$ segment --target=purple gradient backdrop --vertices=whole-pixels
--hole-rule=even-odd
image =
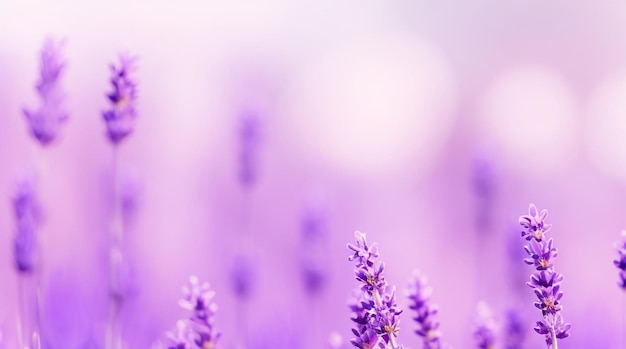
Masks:
[[[520,300],[510,283],[507,235],[530,201],[549,209],[558,256],[557,269],[564,274],[564,317],[574,325],[571,338],[561,341],[561,348],[621,348],[623,293],[617,288],[612,246],[625,226],[626,178],[626,3],[617,1],[340,1],[270,1],[263,2],[175,1],[0,1],[0,199],[0,285],[0,325],[10,339],[15,330],[17,280],[12,261],[13,218],[9,201],[19,174],[42,161],[41,198],[45,207],[43,287],[45,295],[44,321],[68,349],[89,338],[102,343],[106,316],[106,243],[111,209],[110,172],[112,154],[100,114],[106,106],[109,62],[122,50],[139,54],[139,116],[135,133],[121,147],[121,162],[141,185],[137,222],[127,234],[136,277],[136,289],[123,314],[128,348],[147,348],[185,314],[177,305],[181,286],[192,273],[210,282],[217,292],[217,321],[226,348],[235,347],[235,301],[229,282],[229,268],[246,201],[237,179],[237,115],[243,108],[254,107],[261,115],[258,180],[249,197],[257,276],[248,311],[251,333],[260,347],[324,348],[333,330],[349,337],[350,320],[346,302],[356,284],[345,246],[357,228],[379,243],[390,283],[403,289],[414,268],[427,274],[436,294],[445,341],[455,348],[472,348],[471,321],[477,301],[485,299],[503,321],[505,309]],[[46,36],[67,37],[68,70],[64,80],[71,118],[54,147],[40,152],[29,135],[20,107],[34,103],[38,50]],[[308,197],[322,195],[328,203],[328,283],[318,299],[311,302],[303,290],[299,267],[301,218]],[[476,232],[477,201],[472,186],[472,167],[482,153],[493,163],[494,196],[491,228]],[[403,316],[400,342],[411,347],[420,346],[407,312]],[[531,290],[521,286],[528,322],[536,320]],[[528,348],[543,348],[541,337],[528,333]]]

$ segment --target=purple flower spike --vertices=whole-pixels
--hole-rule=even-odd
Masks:
[[[557,339],[568,338],[571,325],[563,322],[561,300],[563,296],[561,289],[561,283],[564,279],[563,275],[554,271],[554,261],[557,256],[557,249],[553,247],[553,238],[546,239],[545,234],[552,226],[545,223],[548,214],[547,210],[538,211],[534,204],[530,204],[529,215],[520,216],[519,222],[524,229],[522,235],[528,242],[524,249],[530,257],[524,260],[526,264],[533,265],[536,271],[530,277],[530,281],[526,284],[532,288],[537,298],[534,304],[542,313],[542,320],[537,322],[537,326],[533,329],[539,334],[543,335],[549,348],[558,348]]]
[[[65,97],[65,93],[62,88],[60,82],[66,63],[62,57],[61,51],[65,41],[55,41],[49,38],[44,44],[41,54],[40,76],[36,86],[37,94],[39,95],[40,103],[39,109],[35,110],[24,108],[23,112],[29,123],[32,134],[42,146],[46,146],[56,139],[61,126],[68,118],[68,114],[63,105]]]
[[[327,266],[325,253],[328,236],[327,225],[327,214],[324,206],[318,207],[310,205],[305,210],[301,224],[301,242],[302,246],[301,261],[301,268],[303,281],[305,289],[308,295],[312,297],[319,295],[325,286],[327,279]]]
[[[474,334],[478,348],[483,349],[491,349],[495,348],[495,342],[496,324],[491,310],[487,304],[483,302],[479,302],[477,306],[476,319],[476,327]]]
[[[218,339],[220,334],[215,332],[214,327],[214,316],[218,306],[211,300],[215,297],[215,292],[211,290],[208,283],[200,283],[197,277],[192,276],[188,285],[182,288],[184,297],[179,302],[183,308],[191,311],[189,326],[193,334],[193,338],[196,345],[200,348],[215,348]]]
[[[170,332],[167,336],[168,340],[167,349],[189,349],[194,348],[194,342],[192,337],[192,333],[187,322],[180,320],[177,323],[175,331]]]
[[[352,319],[356,326],[352,331],[355,337],[351,342],[355,347],[363,349],[367,348],[396,349],[404,347],[395,341],[399,331],[399,316],[401,312],[396,303],[395,288],[388,285],[384,276],[384,263],[378,260],[379,255],[376,243],[368,245],[365,234],[357,231],[355,235],[355,244],[347,244],[348,249],[352,252],[348,259],[356,262],[355,276],[357,280],[362,284],[359,288],[360,294],[356,301],[350,305],[353,314]]]
[[[619,287],[626,291],[626,231],[622,231],[622,239],[616,246],[617,251],[619,256],[613,261],[615,266],[619,269],[619,281],[618,283]]]
[[[432,304],[430,299],[432,292],[432,288],[427,285],[427,280],[419,272],[415,271],[408,288],[407,293],[410,302],[409,309],[415,311],[416,315],[413,319],[418,323],[418,329],[414,332],[422,337],[424,342],[423,349],[438,349],[442,348],[441,338],[440,324],[437,318],[438,310],[437,306]]]
[[[17,192],[13,199],[13,205],[16,225],[16,229],[14,239],[14,256],[15,266],[18,272],[27,273],[32,271],[36,265],[38,254],[38,240],[37,231],[40,221],[40,210],[36,195],[36,191],[34,181],[29,177],[25,177],[18,185]]]
[[[110,80],[113,90],[106,95],[111,104],[111,108],[102,112],[106,125],[108,138],[113,144],[117,144],[133,132],[136,117],[137,117],[136,105],[137,93],[137,83],[135,79],[132,75],[136,69],[136,57],[125,55],[119,55],[119,65],[111,64],[111,76]]]

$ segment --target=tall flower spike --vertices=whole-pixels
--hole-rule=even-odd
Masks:
[[[524,346],[525,331],[525,327],[521,318],[520,312],[516,309],[510,309],[506,314],[506,322],[504,344],[504,349],[522,349]]]
[[[562,339],[569,336],[571,325],[563,321],[561,312],[562,308],[561,301],[563,294],[561,290],[561,284],[564,276],[554,270],[554,261],[557,255],[557,249],[553,247],[553,238],[545,238],[545,234],[552,226],[545,223],[548,213],[545,209],[539,212],[533,203],[529,205],[529,215],[521,216],[519,220],[523,230],[521,235],[529,242],[523,247],[529,258],[525,259],[526,264],[534,265],[535,271],[530,277],[530,281],[526,284],[532,288],[537,299],[534,305],[542,312],[542,319],[536,323],[534,330],[539,334],[544,336],[548,347],[554,349],[558,347],[557,339]]]
[[[192,276],[188,285],[182,288],[184,297],[180,300],[180,304],[183,308],[191,311],[191,315],[189,319],[189,328],[192,333],[193,340],[198,348],[216,348],[216,343],[221,335],[214,330],[214,316],[218,306],[213,301],[215,293],[210,287],[208,283],[200,283],[197,277]]]
[[[484,349],[491,349],[495,348],[495,337],[497,326],[491,310],[487,304],[483,302],[479,302],[476,311],[476,327],[474,332],[474,336],[477,344],[477,348]]]
[[[351,307],[353,315],[352,321],[356,324],[352,331],[355,337],[351,342],[354,346],[362,349],[381,348],[393,349],[404,348],[397,344],[396,338],[399,331],[399,316],[401,312],[396,303],[395,288],[388,285],[384,276],[384,263],[378,260],[379,255],[376,243],[368,245],[365,234],[357,231],[355,235],[355,244],[347,244],[348,249],[352,252],[348,259],[356,262],[355,276],[357,280],[362,284],[359,288],[361,297]]]
[[[52,39],[47,39],[44,44],[41,54],[40,63],[40,76],[36,86],[37,93],[40,100],[40,107],[36,110],[32,110],[27,108],[23,108],[23,113],[29,123],[32,134],[35,138],[42,146],[46,146],[56,139],[60,128],[68,118],[68,114],[64,107],[63,103],[65,98],[65,93],[61,86],[61,78],[67,64],[60,54],[65,41],[56,41]]]
[[[111,104],[110,108],[102,112],[103,117],[106,123],[108,139],[114,144],[117,144],[133,132],[136,117],[137,117],[136,105],[137,93],[137,83],[133,75],[136,69],[136,57],[124,54],[120,55],[118,64],[111,64],[111,75],[110,82],[112,86],[112,91],[106,95]]]
[[[31,272],[35,268],[38,255],[38,234],[37,229],[40,222],[40,210],[36,194],[35,184],[31,177],[24,177],[18,184],[17,191],[13,199],[13,205],[15,218],[16,228],[14,239],[14,256],[15,266],[18,272],[25,273]]]
[[[423,338],[423,349],[442,349],[441,339],[440,324],[437,318],[438,310],[437,306],[432,304],[431,300],[432,288],[428,286],[426,278],[417,271],[415,271],[409,283],[408,289],[406,293],[409,300],[409,309],[413,310],[416,314],[413,320],[417,322],[418,327],[415,333]]]
[[[616,247],[618,255],[616,259],[613,261],[615,266],[619,269],[619,278],[618,285],[622,290],[626,291],[626,230],[621,233],[622,237],[621,241],[615,245]]]

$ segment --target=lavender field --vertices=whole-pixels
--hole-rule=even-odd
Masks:
[[[148,0],[72,1],[0,0],[0,349],[282,349],[442,349],[626,348],[626,199],[626,1],[375,0],[355,1],[240,1]]]

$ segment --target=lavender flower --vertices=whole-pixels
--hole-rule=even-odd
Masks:
[[[256,151],[259,141],[259,118],[255,111],[245,110],[242,115],[240,120],[239,137],[239,179],[242,186],[249,187],[253,185],[257,178]]]
[[[119,65],[111,64],[111,76],[110,81],[114,90],[107,94],[107,97],[111,103],[111,108],[102,113],[104,119],[106,123],[108,139],[115,145],[120,142],[133,132],[135,120],[137,116],[136,106],[137,92],[137,83],[132,75],[136,69],[136,57],[123,54],[119,58]]]
[[[356,337],[351,342],[354,346],[362,349],[375,347],[396,349],[404,347],[395,343],[399,330],[399,316],[402,311],[397,307],[395,296],[395,288],[388,286],[384,276],[384,263],[378,260],[379,256],[377,244],[368,245],[365,234],[357,231],[355,235],[356,244],[347,244],[348,249],[353,252],[348,259],[356,262],[355,274],[357,281],[362,283],[359,289],[361,293],[361,299],[351,306],[353,314],[352,320],[357,325],[352,331]]]
[[[522,321],[519,311],[515,310],[510,310],[506,312],[505,345],[505,349],[522,349],[524,341],[525,335],[525,328]]]
[[[563,322],[561,311],[562,309],[561,300],[563,293],[560,289],[563,276],[554,270],[554,260],[557,255],[557,250],[553,246],[553,238],[546,239],[545,235],[552,226],[545,223],[548,214],[547,210],[538,211],[534,204],[529,205],[529,215],[520,216],[519,223],[524,228],[520,235],[530,242],[524,248],[529,257],[524,262],[534,266],[536,270],[531,276],[527,285],[532,288],[537,298],[537,302],[533,305],[542,311],[542,320],[538,322],[534,330],[545,337],[548,347],[557,348],[557,339],[568,338],[571,325]]]
[[[432,304],[430,299],[432,292],[432,288],[428,286],[426,278],[417,271],[415,271],[412,278],[409,283],[409,287],[407,291],[407,295],[410,302],[409,309],[416,311],[416,316],[412,319],[417,322],[418,327],[415,333],[422,337],[424,342],[423,349],[438,349],[442,348],[441,338],[441,333],[439,329],[440,324],[437,318],[438,310],[437,306]]]
[[[38,255],[38,244],[37,229],[40,222],[40,209],[36,194],[35,184],[31,177],[26,177],[18,183],[17,192],[13,199],[13,205],[16,225],[16,229],[14,239],[14,260],[16,269],[22,273],[30,273],[35,267]]]
[[[183,291],[184,297],[179,302],[182,308],[192,311],[189,320],[189,329],[192,333],[193,341],[198,348],[215,348],[220,335],[214,328],[214,316],[217,309],[217,305],[213,301],[215,294],[210,288],[208,283],[200,283],[197,277],[191,276],[189,285],[183,287]]]
[[[60,54],[65,41],[55,41],[51,39],[47,39],[44,44],[41,54],[40,63],[40,76],[36,88],[40,101],[39,109],[34,110],[23,108],[23,113],[30,125],[31,132],[37,141],[43,146],[50,144],[57,136],[61,126],[68,118],[68,114],[63,105],[65,97],[65,93],[62,88],[60,82],[66,63]]]
[[[622,231],[622,239],[617,245],[616,243],[616,248],[618,253],[618,257],[613,261],[615,266],[619,269],[619,278],[620,278],[618,283],[619,287],[626,291],[626,231]]]
[[[495,348],[495,343],[496,323],[491,310],[485,302],[479,302],[476,311],[476,327],[474,333],[478,349],[491,349]]]
[[[178,320],[175,331],[169,332],[167,335],[168,338],[167,349],[193,349],[195,344],[192,337],[192,332],[187,322],[183,320]]]
[[[323,207],[317,207],[309,206],[304,213],[301,227],[302,235],[302,244],[301,263],[303,280],[305,289],[310,296],[318,295],[326,283],[327,269],[324,256],[325,245],[325,241],[327,237],[326,213]]]

